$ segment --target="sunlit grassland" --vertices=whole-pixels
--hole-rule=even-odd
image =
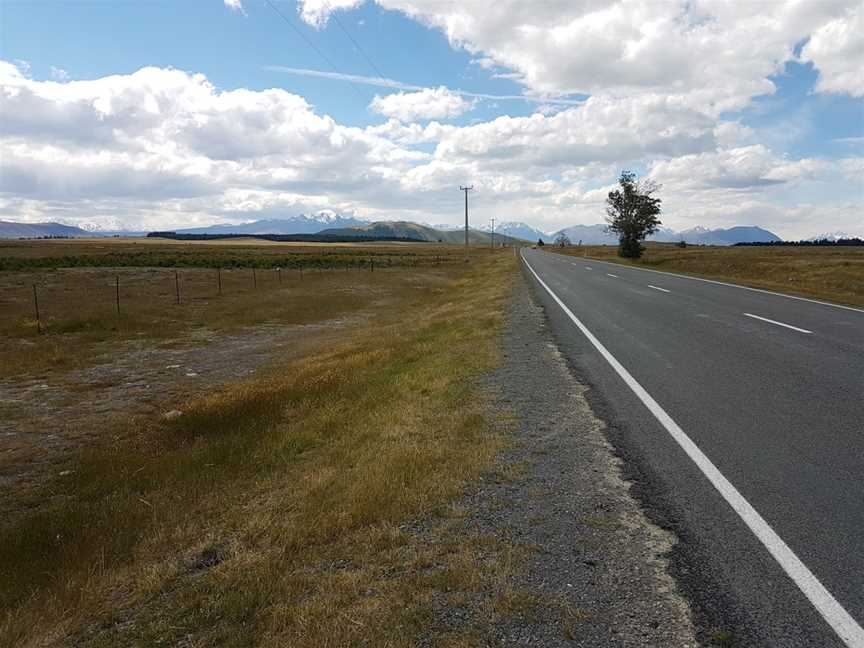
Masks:
[[[411,289],[398,290],[378,308],[372,322],[352,328],[338,345],[274,366],[256,377],[177,406],[185,414],[173,420],[112,421],[111,441],[79,451],[70,465],[72,472],[46,485],[46,506],[4,522],[0,536],[0,610],[0,645],[152,645],[159,640],[169,644],[332,646],[363,642],[379,646],[409,646],[429,623],[431,598],[453,586],[470,589],[506,575],[516,559],[493,538],[465,538],[447,534],[448,504],[466,483],[490,467],[503,442],[502,431],[488,419],[474,379],[499,363],[497,344],[517,260],[510,252],[476,254],[473,264],[440,270],[411,270]],[[443,523],[427,533],[412,533],[410,523],[436,513]]]
[[[638,260],[620,259],[614,246],[574,246],[562,249],[554,248],[555,252],[578,256],[585,254],[592,258],[652,269],[700,276],[853,305],[864,306],[864,248],[856,247],[752,246],[728,247],[691,246],[679,248],[673,244],[648,243],[642,258]]]
[[[23,269],[0,271],[0,376],[83,366],[104,350],[106,344],[122,340],[152,339],[172,343],[205,329],[225,331],[266,323],[295,325],[326,320],[361,308],[367,303],[387,301],[388,290],[410,289],[412,269],[444,270],[462,264],[462,251],[449,246],[419,245],[345,246],[341,247],[269,245],[187,244],[119,242],[110,239],[94,241],[0,241],[0,265],[24,262]],[[37,332],[36,301],[40,312],[41,335]],[[123,257],[133,265],[110,266]],[[60,266],[42,267],[31,263],[46,261]],[[141,257],[136,250],[147,249]]]

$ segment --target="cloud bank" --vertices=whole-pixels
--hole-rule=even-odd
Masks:
[[[514,74],[527,93],[553,98],[580,92],[590,96],[584,101],[541,107],[526,117],[503,116],[471,125],[445,123],[470,111],[476,99],[451,90],[385,85],[400,91],[375,97],[369,108],[387,121],[363,128],[346,125],[315,109],[302,97],[281,89],[218,89],[202,73],[155,67],[80,82],[58,72],[53,80],[33,80],[23,64],[0,61],[0,218],[149,229],[277,216],[328,208],[367,218],[393,218],[456,223],[461,212],[460,182],[475,184],[473,218],[529,221],[545,229],[602,220],[602,200],[622,168],[640,168],[664,184],[664,223],[675,228],[743,222],[766,226],[792,238],[833,230],[862,234],[862,159],[851,145],[842,159],[789,158],[777,152],[750,129],[723,115],[774,89],[770,77],[791,60],[812,63],[819,74],[817,92],[862,96],[861,6],[843,1],[773,3],[769,13],[761,5],[697,0],[683,4],[604,1],[526,3],[519,1],[441,3],[434,0],[382,0],[378,3],[443,32],[454,46],[469,51],[482,68]],[[321,27],[333,12],[358,5],[352,0],[303,0],[299,17]],[[243,11],[240,0],[225,0],[228,8]]]

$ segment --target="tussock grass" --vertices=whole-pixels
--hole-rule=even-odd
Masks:
[[[513,566],[513,559],[488,560],[503,549],[493,539],[453,537],[443,528],[425,533],[412,532],[408,523],[443,509],[468,481],[489,468],[504,439],[486,419],[473,378],[498,363],[497,343],[516,260],[507,253],[477,259],[470,269],[452,270],[444,283],[415,276],[412,287],[382,308],[374,325],[356,328],[338,346],[275,366],[266,374],[180,405],[183,415],[171,420],[116,421],[113,441],[79,452],[69,473],[45,487],[45,505],[6,521],[0,531],[0,645],[151,645],[155,644],[337,646],[359,643],[382,646],[407,646],[430,623],[432,603],[443,589],[476,590]],[[500,613],[532,604],[513,592],[498,603]]]
[[[219,295],[216,273],[211,270],[184,270],[180,272],[181,304],[176,303],[174,270],[146,269],[85,269],[73,268],[44,273],[0,273],[0,377],[86,366],[115,344],[133,340],[149,340],[157,344],[177,344],[194,339],[196,335],[210,331],[229,332],[263,324],[294,325],[321,322],[404,298],[414,292],[413,269],[327,271],[282,273],[281,280],[277,271],[257,271],[255,285],[249,270],[222,271],[222,291]],[[43,334],[37,334],[31,285],[37,283]],[[120,278],[121,313],[116,313],[115,276]],[[428,268],[428,277],[444,276],[444,268]]]
[[[798,247],[764,246],[721,247],[691,246],[679,248],[672,244],[647,243],[643,257],[638,260],[620,259],[614,246],[585,246],[562,249],[554,248],[555,252],[578,256],[586,252],[589,257],[618,263],[730,281],[756,287],[859,306],[864,306],[864,247]]]

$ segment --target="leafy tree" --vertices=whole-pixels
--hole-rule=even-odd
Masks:
[[[607,199],[607,231],[617,234],[619,239],[619,256],[627,258],[639,258],[644,250],[641,243],[647,236],[656,232],[661,222],[658,217],[661,211],[661,199],[652,195],[660,189],[660,185],[648,179],[639,180],[634,172],[623,171],[619,179],[620,189],[609,192]]]
[[[568,247],[572,244],[568,236],[561,231],[555,239],[555,244],[560,247]]]

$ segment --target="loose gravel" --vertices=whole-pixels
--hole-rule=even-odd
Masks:
[[[676,539],[648,521],[622,477],[620,463],[604,436],[604,423],[593,413],[585,397],[586,387],[575,380],[555,345],[540,306],[534,302],[524,277],[519,278],[503,344],[505,359],[502,367],[485,379],[484,386],[492,396],[492,414],[503,420],[513,420],[513,442],[501,458],[498,474],[515,475],[508,479],[486,478],[457,505],[466,511],[463,533],[494,537],[519,549],[523,557],[504,585],[534,604],[522,606],[508,614],[484,615],[483,610],[493,609],[501,588],[483,593],[490,600],[487,605],[471,605],[469,610],[455,610],[442,605],[435,615],[441,631],[461,628],[472,635],[471,645],[671,647],[697,646],[690,610],[667,571],[666,556]]]

